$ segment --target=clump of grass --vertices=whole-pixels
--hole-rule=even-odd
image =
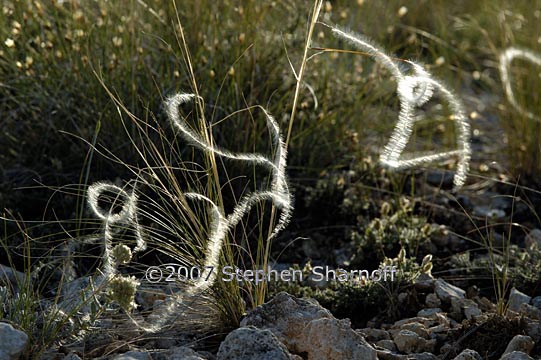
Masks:
[[[214,285],[219,267],[222,250],[227,233],[240,222],[256,203],[263,201],[270,201],[282,211],[282,215],[267,242],[271,240],[288,222],[292,208],[290,195],[285,175],[286,161],[285,146],[278,126],[272,116],[263,109],[276,149],[274,159],[264,155],[244,153],[237,154],[213,145],[210,139],[205,139],[188,128],[186,121],[179,115],[179,107],[182,103],[191,101],[195,98],[195,94],[178,94],[169,98],[166,103],[169,118],[173,125],[179,129],[181,134],[186,140],[202,150],[210,156],[218,155],[233,160],[249,162],[269,168],[272,174],[271,189],[252,193],[242,197],[229,215],[225,216],[222,209],[212,200],[203,194],[187,192],[180,194],[184,198],[208,202],[211,207],[212,219],[208,242],[203,251],[204,259],[201,266],[206,269],[214,269],[208,277],[200,277],[167,301],[156,322],[147,326],[137,324],[146,330],[155,332],[163,329],[172,317],[176,316],[180,306],[203,293]],[[132,300],[120,300],[123,294],[129,299],[135,295],[135,283],[116,276],[117,271],[114,265],[115,258],[112,246],[113,234],[110,226],[120,221],[135,228],[137,243],[136,251],[142,250],[147,246],[137,218],[138,209],[135,188],[130,196],[121,188],[109,184],[97,183],[89,188],[88,194],[91,207],[95,215],[104,221],[103,274],[111,288],[121,287],[120,291],[113,291],[113,298],[120,302],[123,308],[132,309]],[[112,208],[105,214],[98,206],[98,200],[104,191],[115,191],[124,198],[121,210],[117,213],[112,213]],[[134,290],[130,297],[126,292],[128,288]],[[116,245],[116,249],[123,245]],[[204,133],[208,134],[205,128]]]
[[[135,322],[139,327],[147,331],[154,332],[162,330],[166,324],[170,323],[191,300],[204,294],[215,284],[216,274],[219,270],[221,252],[227,244],[225,240],[228,234],[258,202],[271,201],[273,205],[270,218],[271,228],[267,237],[258,245],[258,249],[265,248],[261,258],[255,262],[266,267],[268,262],[270,242],[288,223],[292,209],[292,202],[285,174],[287,145],[295,115],[299,91],[302,81],[310,39],[322,2],[318,0],[315,4],[302,63],[297,79],[297,88],[294,98],[287,139],[284,143],[278,124],[264,108],[259,107],[267,121],[267,125],[273,144],[274,157],[252,153],[235,153],[214,144],[211,131],[206,127],[205,114],[202,97],[198,93],[173,95],[165,101],[168,118],[173,126],[186,141],[203,151],[209,170],[209,183],[217,196],[218,202],[201,193],[183,191],[170,175],[168,187],[174,187],[180,199],[201,200],[211,205],[210,228],[207,244],[203,246],[203,256],[202,267],[215,270],[206,278],[200,277],[166,300],[161,308],[157,310],[158,316],[154,316],[155,321],[145,324]],[[128,281],[122,281],[123,277],[119,277],[113,252],[123,244],[113,247],[113,234],[111,226],[117,224],[132,226],[135,230],[137,244],[135,251],[143,250],[146,246],[144,238],[148,236],[139,225],[136,185],[129,194],[121,188],[111,184],[97,183],[89,188],[88,195],[92,211],[104,222],[103,249],[103,280],[108,282],[108,286],[119,283],[124,290]],[[216,155],[231,160],[244,162],[265,167],[271,172],[270,190],[255,191],[241,197],[229,215],[225,215],[217,171]],[[197,89],[196,81],[191,59],[180,20],[178,20],[179,34],[179,44],[183,51],[183,60],[189,72],[193,90]],[[179,111],[179,106],[194,102],[198,123],[202,125],[201,134],[193,131]],[[124,201],[115,214],[112,205],[107,213],[99,208],[98,200],[105,191],[114,192]],[[140,152],[146,167],[139,167],[136,171],[150,174],[152,178],[159,179],[158,175],[145,156]],[[152,154],[165,170],[172,166],[164,160],[165,156],[152,149]],[[117,295],[111,296],[127,310],[133,308],[132,300],[120,300]],[[184,255],[180,249],[168,248],[184,259],[189,259],[194,254]],[[150,186],[148,180],[138,175],[135,181]],[[280,209],[281,214],[276,225],[273,225],[276,208]],[[159,186],[163,184],[151,185],[155,191],[168,192]],[[263,301],[265,290],[262,297],[256,294],[257,304]],[[120,291],[111,291],[114,295]],[[128,111],[129,116],[136,120]]]
[[[175,191],[178,179],[174,173],[179,168],[172,164],[176,161],[175,156],[183,152],[178,150],[176,140],[167,141],[165,147],[172,153],[164,155],[161,159],[159,152],[154,152],[150,155],[151,150],[157,150],[157,148],[153,148],[150,141],[142,145],[149,147],[142,149],[141,153],[153,158],[147,158],[142,160],[148,165],[154,161],[154,163],[148,168],[140,168],[136,171],[136,166],[127,166],[126,162],[120,160],[125,154],[118,154],[124,151],[116,151],[114,161],[122,164],[121,168],[126,169],[128,174],[134,172],[139,171],[138,175],[142,174],[140,180],[139,184],[131,182],[121,187],[110,182],[96,183],[89,187],[88,191],[90,208],[94,214],[103,221],[103,238],[92,237],[103,244],[104,254],[103,258],[105,261],[101,268],[103,272],[99,278],[106,284],[111,276],[116,274],[115,268],[121,265],[122,269],[130,268],[126,257],[120,258],[115,251],[124,249],[124,244],[117,245],[121,238],[126,236],[126,229],[131,227],[136,229],[132,232],[135,236],[129,239],[131,248],[130,251],[134,257],[140,256],[146,244],[146,240],[150,239],[153,245],[159,244],[164,247],[161,251],[167,254],[167,256],[181,257],[179,250],[174,248],[173,244],[168,242],[165,236],[157,231],[151,230],[149,235],[146,231],[150,230],[139,224],[139,216],[144,217],[148,223],[148,219],[154,220],[154,224],[158,224],[163,226],[175,233],[181,229],[175,228],[175,213],[188,213],[186,222],[195,224],[197,225],[188,226],[204,240],[204,231],[200,230],[207,227],[203,218],[198,219],[194,216],[185,201],[201,201],[212,204],[214,210],[218,208],[209,198],[202,196],[195,193]],[[35,6],[39,7],[40,13],[46,19],[58,17],[59,32],[66,28],[66,36],[55,36],[61,44],[65,39],[68,43],[72,41],[73,32],[70,27],[74,26],[77,30],[76,34],[81,34],[85,36],[80,36],[89,41],[89,48],[93,47],[92,39],[99,43],[103,32],[107,33],[113,25],[110,19],[120,15],[126,9],[117,8],[112,5],[96,8],[89,6],[88,8],[83,4],[67,2],[54,7],[45,7],[39,2],[35,2]],[[217,239],[217,237],[224,237],[228,229],[241,220],[242,212],[255,204],[258,200],[269,199],[278,200],[281,206],[285,210],[281,216],[279,222],[280,227],[284,225],[286,221],[289,209],[288,200],[288,190],[285,182],[285,178],[273,176],[274,180],[272,186],[275,192],[270,191],[262,193],[257,197],[245,197],[243,202],[239,204],[240,208],[237,208],[227,228],[223,226],[225,220],[218,222],[221,226],[215,232],[220,236],[210,236],[211,239]],[[112,51],[105,49],[104,53],[114,54],[109,65],[109,71],[99,72],[108,76],[102,80],[115,88],[115,91],[119,91],[125,94],[124,89],[116,84],[114,77],[118,74],[127,75],[122,72],[129,63],[121,60],[131,58],[131,54],[125,53],[121,56],[116,54],[115,50],[124,49],[131,43],[133,31],[125,31],[124,25],[118,25],[124,28],[118,35],[113,37],[111,43],[107,42],[112,47]],[[155,135],[161,136],[164,129],[160,127],[156,132],[149,136],[149,131],[144,129],[142,125],[135,121],[131,123],[127,123],[120,121],[115,124],[112,132],[109,124],[101,130],[99,142],[94,141],[90,144],[92,148],[91,154],[96,153],[107,156],[113,156],[113,152],[101,151],[98,147],[105,143],[106,148],[109,141],[108,137],[118,130],[125,129],[128,136],[136,134],[148,140]],[[159,12],[152,11],[152,3],[151,5],[144,8],[149,12],[143,12],[146,23],[140,28],[153,29],[163,35],[167,31],[163,31],[164,27],[170,27],[163,24],[169,22],[165,15],[167,13],[176,13],[176,11],[166,11],[161,8]],[[229,297],[236,298],[223,308],[230,306],[230,308],[223,311],[230,311],[230,316],[224,314],[224,318],[234,321],[243,314],[244,308],[236,288],[237,294],[232,288],[220,294],[222,298],[226,299]],[[214,250],[207,254],[203,251],[199,251],[198,245],[194,241],[194,246],[190,248],[188,252],[192,252],[190,260],[193,264],[199,257],[199,255],[210,255],[210,263],[216,263],[220,248],[218,242],[213,243]],[[132,79],[132,91],[136,83],[143,86],[140,88],[153,89],[155,84],[155,71],[145,72],[144,69],[138,68],[141,74],[149,75],[149,82],[141,81],[141,79],[128,76],[119,76],[119,78]],[[74,83],[91,84],[96,81],[90,71],[77,71],[73,73],[69,72],[65,74],[75,76]],[[282,146],[276,148],[277,163],[272,163],[274,173],[282,173],[285,169],[285,153]],[[3,10],[9,12],[9,16],[18,19],[19,15],[26,19],[28,15],[27,10],[22,6],[18,8],[19,4],[6,6]],[[182,75],[176,70],[171,72],[165,71],[161,71],[159,76],[168,77],[167,81],[161,82],[163,88],[172,88],[171,83],[178,80]],[[217,191],[214,201],[221,203],[221,198],[222,194],[219,193],[220,185],[218,181],[213,182],[209,179],[209,188],[200,187],[196,191],[203,193],[213,189]],[[22,38],[28,34],[24,34],[13,41],[13,45],[10,40],[6,45],[9,49],[26,50],[27,43],[25,38]],[[91,29],[92,25],[88,20],[92,18],[95,12],[99,12],[97,27],[94,31],[98,33],[91,38],[85,37]],[[105,211],[98,204],[106,191],[112,194],[113,198],[109,207]],[[139,20],[144,23],[138,7],[137,11],[133,11],[133,17],[127,20],[122,17],[122,24],[127,23],[130,27]],[[157,199],[153,199],[141,193],[141,201],[136,195],[137,186],[141,186],[147,193],[154,190],[154,195],[158,193]],[[36,55],[42,54],[37,52],[33,61],[34,69],[37,69],[41,64],[50,61],[50,57],[45,56],[41,58]],[[211,175],[216,175],[217,171],[215,162],[209,159],[214,158],[214,153],[209,156],[205,156],[205,163],[202,168],[210,163],[213,164]],[[157,210],[160,200],[162,204],[168,202],[166,214],[154,215],[153,210]],[[140,104],[136,101],[129,102],[131,109],[139,109],[148,105]],[[164,57],[166,62],[172,62],[173,57],[170,46],[168,44],[162,48],[168,48],[167,52],[171,56]],[[143,55],[146,50],[153,50],[146,46],[137,47],[137,53]],[[264,13],[265,8],[256,8],[258,9],[247,8],[243,11]],[[82,122],[95,116],[95,112],[90,111],[86,116],[81,116]],[[83,237],[85,242],[93,239],[84,235],[85,231],[80,231],[77,240]],[[82,61],[86,68],[90,60],[99,61],[99,59],[93,59],[83,56]],[[229,259],[224,261],[228,263],[236,263],[230,250],[228,252]],[[278,125],[273,122],[270,129],[276,136],[278,129]],[[112,108],[104,106],[97,101],[94,105],[98,104],[95,108],[103,110]],[[96,175],[89,171],[85,179],[90,182]],[[57,50],[57,59],[64,59],[66,54]],[[250,114],[247,119],[252,119],[254,108],[250,108],[245,112]],[[162,37],[163,43],[157,41],[161,48],[167,41],[167,37]],[[96,94],[102,99],[104,93],[102,88]],[[77,43],[74,48],[84,51],[84,47]],[[84,221],[77,221],[78,224],[85,227],[89,224]],[[159,62],[156,57],[155,62],[152,66],[160,67]],[[207,208],[198,213],[204,218]],[[75,12],[72,19],[68,8],[73,9]],[[196,47],[198,57],[205,57],[198,52],[202,49]],[[169,189],[160,188],[164,184],[170,184]],[[194,179],[199,180],[196,176],[189,179],[191,183],[195,183]],[[86,91],[85,96],[90,96],[94,93],[91,91]],[[96,117],[100,118],[110,116],[103,113]],[[79,121],[80,128],[85,129],[86,125]],[[156,19],[156,13],[160,18],[159,22],[151,21]],[[221,211],[213,213],[221,215],[223,208],[220,203]],[[153,166],[161,166],[161,171],[151,167]],[[203,12],[202,17],[210,14],[213,12]],[[11,53],[3,52],[1,56],[12,55]],[[66,129],[62,124],[55,124],[53,125]],[[274,227],[274,233],[278,232],[280,228]],[[67,53],[71,55],[69,46],[67,46]],[[141,205],[139,209],[143,214],[138,214],[137,208]],[[29,76],[34,73],[27,71],[26,75]],[[56,43],[50,46],[54,51]],[[271,117],[263,110],[265,117]],[[166,225],[168,221],[174,224],[170,226]],[[23,24],[29,26],[33,24],[31,20],[28,24]],[[175,36],[170,36],[168,40],[173,40]],[[178,204],[179,198],[182,198],[181,205]],[[49,49],[48,44],[44,42],[46,49]],[[64,104],[70,104],[72,101],[65,101]],[[1,60],[10,60],[7,56]],[[79,134],[84,138],[86,138],[86,134]],[[147,176],[153,176],[150,182]],[[217,223],[211,221],[211,227]],[[82,70],[76,63],[77,70]],[[161,94],[161,89],[158,89],[157,94]],[[201,123],[205,123],[204,118],[201,118]],[[80,103],[84,106],[88,101]],[[85,194],[82,190],[78,195]],[[184,261],[190,256],[185,255]],[[208,129],[205,126],[205,136]],[[96,52],[89,49],[89,53]],[[121,209],[114,209],[117,205]],[[235,73],[230,70],[231,76]],[[128,98],[122,95],[123,100]],[[152,105],[152,100],[147,103]],[[144,126],[149,126],[148,121]],[[6,61],[6,65],[12,64]],[[88,74],[91,78],[85,78]],[[212,143],[211,137],[208,142]],[[45,35],[49,36],[47,30]],[[173,159],[172,163],[167,161]],[[155,29],[156,24],[159,30]],[[16,28],[21,28],[18,24]],[[245,34],[241,37],[245,39]],[[220,69],[215,68],[217,72]],[[50,75],[54,78],[56,75]],[[140,129],[141,133],[137,134]],[[134,20],[133,24],[130,20]],[[75,60],[79,59],[75,56]],[[149,99],[153,97],[149,95]],[[138,150],[135,153],[139,154]],[[200,168],[195,171],[200,171]],[[92,164],[94,170],[94,164]]]

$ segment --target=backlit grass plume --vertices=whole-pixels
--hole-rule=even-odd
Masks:
[[[112,244],[115,233],[114,225],[123,225],[135,228],[136,239],[137,243],[134,252],[146,249],[146,242],[143,236],[143,231],[139,223],[137,216],[137,196],[135,193],[135,188],[129,193],[119,186],[102,182],[98,182],[89,186],[87,194],[89,206],[95,216],[102,220],[104,225],[103,248],[103,261],[102,268],[104,277],[107,278],[115,274],[115,260],[114,251]],[[106,193],[116,194],[111,206],[106,212],[99,204],[99,197]],[[120,207],[120,211],[114,212],[115,207]],[[126,245],[120,244],[116,246],[124,246]]]
[[[469,164],[471,156],[470,137],[470,127],[460,101],[449,89],[436,79],[419,65],[411,61],[406,61],[413,71],[413,75],[407,75],[397,62],[369,41],[361,36],[352,34],[334,27],[330,27],[334,35],[350,43],[357,48],[370,54],[374,59],[391,72],[397,82],[397,93],[400,103],[400,110],[397,123],[391,136],[380,157],[380,163],[395,169],[411,168],[422,164],[455,156],[459,158],[457,169],[454,179],[454,188],[458,189],[464,184],[469,170]],[[457,140],[458,150],[442,152],[427,155],[406,157],[403,153],[412,133],[415,122],[415,111],[432,98],[435,92],[439,93],[448,103],[453,114],[453,119],[457,124]]]
[[[252,205],[259,201],[269,200],[273,201],[278,208],[282,209],[282,214],[278,223],[272,232],[272,236],[274,236],[283,229],[289,220],[291,213],[291,196],[288,187],[285,172],[287,151],[278,125],[273,117],[262,107],[257,105],[263,112],[266,118],[268,127],[271,133],[273,143],[276,152],[273,159],[261,154],[249,153],[234,153],[208,143],[197,134],[192,131],[186,124],[185,120],[179,115],[179,106],[194,99],[196,94],[177,94],[166,100],[167,113],[170,120],[180,131],[181,136],[202,150],[234,160],[245,161],[261,165],[268,168],[272,173],[272,177],[271,190],[267,192],[258,192],[245,196],[235,208],[233,212],[228,218],[228,223],[232,226],[236,225],[240,220],[250,209]]]
[[[502,81],[506,96],[510,104],[522,115],[532,120],[541,121],[541,114],[535,114],[522,107],[517,101],[513,90],[511,84],[512,79],[510,75],[510,68],[511,64],[514,59],[519,59],[531,62],[541,67],[541,55],[526,49],[511,47],[501,53],[499,60],[499,69],[501,80]]]

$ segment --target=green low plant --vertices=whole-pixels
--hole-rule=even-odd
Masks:
[[[414,203],[405,197],[401,197],[395,204],[386,201],[381,204],[380,212],[380,216],[373,219],[367,224],[360,223],[357,230],[353,230],[351,234],[352,239],[357,246],[357,250],[353,262],[360,265],[365,259],[363,254],[376,254],[380,260],[381,260],[390,254],[398,252],[398,249],[408,249],[408,252],[414,256],[418,255],[419,247],[424,243],[430,241],[430,236],[433,230],[424,217],[413,214]]]

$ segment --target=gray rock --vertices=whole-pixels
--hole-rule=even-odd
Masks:
[[[431,293],[427,295],[425,299],[425,304],[430,308],[437,308],[441,307],[441,301],[436,294],[432,293]]]
[[[441,324],[436,326],[428,328],[428,332],[429,331],[431,337],[434,338],[436,334],[438,334],[440,338],[445,337],[446,338],[449,331],[450,327],[449,325]]]
[[[270,330],[258,329],[252,326],[239,328],[229,333],[220,346],[217,356],[217,360],[287,360],[300,359],[298,356],[290,354],[286,348]]]
[[[527,335],[531,337],[535,342],[540,342],[541,340],[541,322],[534,320],[528,319],[524,319],[526,323],[525,327],[525,331]]]
[[[468,349],[463,350],[458,356],[457,356],[452,360],[483,360],[482,358],[476,351]]]
[[[414,332],[421,337],[427,339],[429,339],[430,336],[428,330],[425,325],[422,324],[417,322],[412,322],[414,323],[409,323],[405,324],[400,327],[401,330],[409,330]]]
[[[58,359],[67,360],[80,360],[80,357],[75,353],[71,353],[67,355],[63,356],[63,354],[59,352],[58,348],[49,348],[51,349],[47,349],[40,354],[38,359],[41,360],[60,360]],[[4,358],[0,356],[0,359],[4,359]]]
[[[6,285],[8,287],[13,286],[16,290],[19,286],[19,284],[23,284],[26,278],[25,274],[10,267],[0,264],[0,284]]]
[[[305,353],[308,360],[328,359],[358,359],[376,360],[376,351],[366,341],[361,334],[353,330],[348,320],[336,320],[330,312],[319,305],[315,300],[300,299],[283,292],[278,294],[271,300],[255,309],[242,320],[241,326],[254,326],[258,328],[270,330],[292,353]]]
[[[526,235],[525,240],[525,245],[527,248],[531,248],[536,247],[537,249],[541,249],[541,229],[535,229],[532,230]]]
[[[510,293],[509,300],[509,309],[515,312],[518,312],[520,308],[520,305],[524,303],[529,303],[531,299],[531,297],[521,292],[514,288],[512,288]]]
[[[152,360],[152,359],[149,353],[145,351],[128,351],[128,352],[121,354],[117,355],[111,359],[115,360]]]
[[[469,320],[482,314],[482,311],[478,307],[477,303],[470,299],[463,298],[461,299],[453,298],[451,302],[452,304],[452,309],[454,313],[458,313],[462,314]]]
[[[440,352],[441,355],[440,356],[444,358],[448,358],[448,356],[455,356],[457,355],[459,350],[455,344],[448,343],[444,343],[441,347],[439,352]]]
[[[435,292],[441,301],[448,303],[450,303],[453,298],[457,299],[461,299],[465,297],[465,291],[455,286],[448,283],[442,279],[437,279],[435,282]]]
[[[28,341],[28,336],[24,332],[14,328],[12,325],[4,322],[0,322],[0,354],[4,353],[2,359],[17,359],[25,349],[27,345]]]
[[[409,294],[405,292],[402,292],[398,294],[397,299],[400,304],[404,304],[408,302],[407,301],[409,296]]]
[[[405,324],[413,323],[417,322],[422,323],[426,321],[430,321],[429,319],[421,317],[413,317],[411,318],[407,318],[396,321],[392,326],[391,329],[401,329],[401,327]]]
[[[492,311],[496,309],[496,305],[486,297],[480,297],[482,298],[477,298],[476,300],[480,307],[483,311]]]
[[[377,350],[377,358],[380,360],[408,360],[408,355],[398,354],[394,352],[387,350]]]
[[[507,196],[504,196],[494,193],[489,192],[489,194],[484,194],[484,196],[490,196],[491,200],[490,204],[491,208],[495,208],[505,210],[511,210],[513,206],[514,200]]]
[[[376,342],[382,340],[390,340],[391,338],[388,332],[388,331],[381,329],[368,328],[365,328],[361,329],[357,329],[356,331],[360,333],[365,339],[369,341]]]
[[[61,293],[61,299],[58,305],[58,307],[66,313],[70,313],[79,311],[83,313],[91,313],[91,305],[95,296],[94,295],[95,290],[91,290],[91,280],[89,276],[83,276],[70,281],[67,281],[62,284]]]
[[[167,360],[208,360],[203,355],[188,347],[184,346],[176,347],[171,348],[166,352]]]
[[[164,349],[168,349],[175,348],[180,343],[174,338],[169,337],[167,336],[163,336],[165,337],[161,337],[158,339],[154,339],[154,346],[157,348]]]
[[[420,310],[417,314],[418,317],[424,317],[428,318],[438,313],[442,313],[444,311],[440,308],[427,308],[429,309],[424,309]]]
[[[422,352],[424,353],[410,354],[412,355],[408,356],[408,360],[410,359],[415,360],[437,360],[437,358],[434,354],[426,352]]]
[[[535,360],[527,354],[519,351],[514,351],[512,352],[504,355],[499,359],[502,360]]]
[[[408,318],[396,321],[391,327],[389,331],[393,337],[398,330],[402,330],[405,324],[418,323],[423,324],[427,328],[435,324],[440,322],[439,319],[440,316],[444,316],[441,314],[437,314],[430,317],[418,317]]]
[[[398,349],[402,352],[408,354],[426,352],[433,352],[436,344],[436,340],[427,340],[423,338],[416,333],[410,330],[401,330],[394,335],[393,339]]]
[[[274,333],[283,344],[294,353],[298,353],[298,344],[304,340],[303,332],[305,328],[312,320],[324,318],[333,318],[332,314],[326,309],[320,306],[315,300],[309,299],[298,299],[284,292],[281,292],[268,302],[258,307],[251,312],[242,320],[240,325],[243,327],[251,325],[261,329],[268,329]]]
[[[85,339],[85,343],[88,348],[93,349],[107,346],[115,342],[116,338],[113,335],[112,331],[102,331],[100,332],[91,332]],[[116,350],[119,351],[121,350]]]
[[[363,337],[352,329],[349,320],[341,320],[326,318],[322,318],[311,321],[306,327],[303,336],[303,341],[299,341],[297,349],[302,353],[307,353],[307,360],[345,360],[356,359],[377,360],[376,350],[369,345]]]
[[[81,360],[81,359],[78,355],[74,353],[71,353],[67,355],[62,359],[65,360]]]
[[[504,354],[508,354],[517,351],[529,354],[532,349],[534,345],[534,341],[529,336],[519,335],[515,335],[509,343],[505,351],[504,350]]]
[[[482,313],[482,312],[477,306],[473,307],[468,306],[463,309],[463,310],[465,317],[469,320],[473,318],[475,318],[483,314]]]
[[[376,342],[376,345],[380,347],[381,348],[391,351],[397,351],[396,346],[392,340],[380,340]]]
[[[526,303],[522,303],[519,308],[519,313],[530,318],[536,320],[541,321],[541,309],[538,308],[532,305],[530,305]]]
[[[428,290],[432,290],[434,289],[435,279],[429,274],[425,273],[421,273],[415,280],[414,285],[416,289],[424,291]]]
[[[531,300],[531,304],[536,307],[536,308],[541,309],[541,296],[537,296],[535,297]]]

